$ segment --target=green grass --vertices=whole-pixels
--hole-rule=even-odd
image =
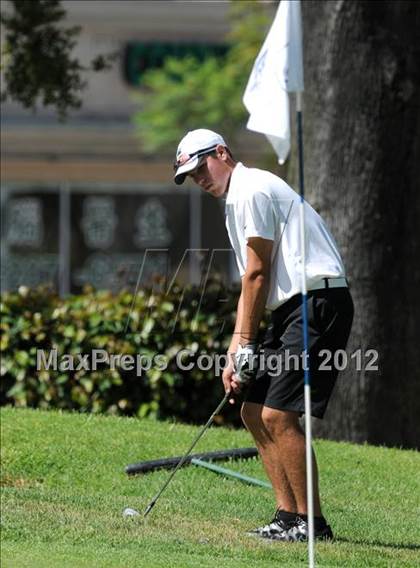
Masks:
[[[237,568],[241,567],[306,566],[306,545],[263,542],[243,535],[246,530],[268,520],[273,512],[274,503],[270,490],[252,487],[193,466],[180,470],[147,519],[122,517],[122,510],[128,506],[143,510],[169,474],[163,471],[128,479],[123,470],[126,464],[147,459],[182,454],[197,431],[197,427],[143,420],[5,408],[1,410],[2,424],[2,564],[4,568],[92,567]],[[317,565],[335,567],[418,566],[420,557],[419,454],[415,452],[317,440],[316,449],[320,466],[324,511],[336,533],[336,542],[316,544]],[[197,451],[253,445],[247,432],[213,428],[200,441]],[[222,465],[265,480],[260,461],[256,459]]]

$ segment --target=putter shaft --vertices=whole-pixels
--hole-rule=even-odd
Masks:
[[[176,473],[182,466],[189,455],[195,446],[207,429],[212,423],[216,415],[220,412],[227,402],[231,396],[231,392],[227,392],[224,397],[210,417],[206,424],[199,433],[185,454],[180,460],[175,468],[162,487],[146,508],[143,516],[146,517],[152,509],[159,498],[170,482],[173,478]]]

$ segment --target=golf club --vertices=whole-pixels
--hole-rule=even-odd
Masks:
[[[205,425],[198,434],[189,448],[182,458],[180,460],[177,465],[168,478],[165,483],[156,495],[148,505],[143,515],[144,519],[148,515],[158,500],[177,472],[182,466],[197,443],[211,424],[213,421],[215,416],[220,412],[227,402],[231,396],[231,393],[228,391],[222,400],[212,414]],[[124,516],[133,516],[132,509],[125,509]]]

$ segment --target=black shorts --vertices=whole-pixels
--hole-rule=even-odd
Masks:
[[[272,321],[266,332],[261,352],[258,358],[258,370],[255,380],[249,385],[243,400],[276,409],[304,413],[304,374],[302,316],[302,296],[298,294],[272,312]],[[354,310],[352,299],[348,288],[331,288],[308,292],[307,302],[308,316],[308,337],[309,355],[307,359],[309,365],[311,392],[311,411],[313,416],[323,418],[337,378],[338,372],[330,359],[331,370],[319,369],[327,357],[319,352],[326,349],[333,353],[339,349],[345,349],[352,325]]]

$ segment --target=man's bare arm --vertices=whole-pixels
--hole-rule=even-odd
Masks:
[[[247,268],[242,280],[242,289],[238,305],[235,327],[229,349],[230,354],[236,353],[239,343],[246,344],[256,340],[259,327],[264,311],[269,288],[271,264],[271,254],[273,242],[269,240],[255,237],[248,240],[247,251]],[[235,378],[233,361],[230,357],[229,363],[224,370],[222,378],[226,392],[230,391],[236,394],[240,392],[241,386]],[[234,404],[234,397],[229,401]]]
[[[241,296],[242,300],[241,321],[239,343],[244,344],[255,342],[257,338],[259,326],[264,313],[267,298],[270,284],[271,256],[273,241],[257,237],[248,239],[247,250],[247,264],[245,273],[242,279],[242,291]]]
[[[243,308],[243,295],[241,291],[241,293],[238,302],[237,308],[237,312],[235,326],[230,345],[228,351],[230,353],[236,353],[239,342],[242,328]]]

